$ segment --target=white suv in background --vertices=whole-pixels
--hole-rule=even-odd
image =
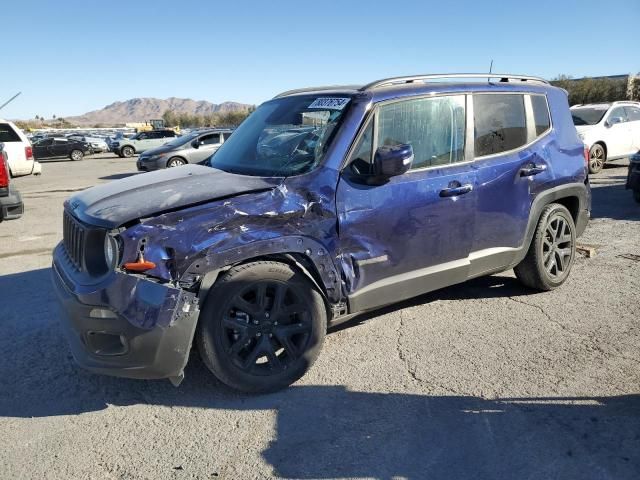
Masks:
[[[591,173],[597,173],[601,171],[606,161],[627,157],[640,150],[640,102],[624,101],[600,104],[576,105],[570,108],[574,123],[580,137],[590,150],[590,156],[589,169]]]
[[[34,158],[31,143],[24,133],[11,122],[0,119],[0,143],[4,144],[4,148],[8,155],[8,164],[11,176],[18,176],[34,174],[41,174],[41,165]]]

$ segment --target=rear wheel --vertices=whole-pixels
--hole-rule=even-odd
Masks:
[[[122,156],[126,157],[127,158],[132,157],[135,153],[134,148],[130,146],[126,146],[122,148]]]
[[[567,208],[559,204],[550,204],[543,211],[536,228],[535,234],[525,258],[514,269],[516,276],[524,285],[538,290],[547,291],[558,287],[568,278],[575,256],[575,227],[573,219]]]
[[[179,157],[173,157],[168,160],[167,164],[167,168],[170,168],[185,165],[186,161],[183,159]]]
[[[79,161],[83,159],[84,155],[84,154],[82,151],[78,150],[72,150],[69,156],[71,160],[75,161]]]
[[[326,310],[322,297],[304,275],[288,265],[277,262],[259,261],[231,268],[216,284],[210,292],[200,315],[197,337],[198,347],[204,362],[219,380],[231,387],[246,392],[263,392],[281,389],[301,378],[311,366],[321,350],[327,326]]]
[[[604,164],[606,160],[606,154],[604,148],[601,144],[596,144],[591,147],[589,154],[590,154],[589,165],[589,172],[593,174],[599,173],[603,168]]]

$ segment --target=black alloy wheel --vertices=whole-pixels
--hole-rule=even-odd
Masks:
[[[555,289],[564,283],[568,277],[575,258],[576,246],[576,237],[574,220],[567,208],[560,204],[553,203],[546,206],[541,214],[531,243],[525,257],[514,269],[517,278],[525,285],[531,288],[544,291]]]
[[[542,254],[544,267],[548,275],[553,279],[562,278],[569,267],[573,257],[574,248],[573,243],[572,227],[563,216],[559,214],[555,214],[548,219],[543,241],[542,244]]]
[[[305,275],[288,264],[272,261],[258,261],[233,267],[216,282],[208,294],[199,319],[196,337],[199,351],[204,362],[219,380],[235,389],[247,392],[260,392],[273,391],[286,387],[300,378],[311,366],[320,352],[326,332],[327,312],[323,297]]]
[[[236,366],[246,372],[255,375],[270,375],[285,369],[299,358],[306,348],[312,329],[309,309],[297,291],[284,283],[269,281],[265,281],[252,284],[234,296],[223,315],[223,345]]]

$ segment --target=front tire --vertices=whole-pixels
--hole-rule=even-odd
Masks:
[[[600,144],[594,144],[591,148],[589,152],[589,173],[596,174],[602,171],[604,164],[606,161],[606,153],[604,147]]]
[[[82,151],[78,150],[72,150],[69,156],[69,158],[73,161],[79,161],[83,160],[84,156],[84,154]]]
[[[126,146],[122,148],[121,153],[122,151],[122,156],[128,158],[132,157],[135,153],[135,150],[130,146]]]
[[[167,168],[169,168],[181,166],[186,164],[185,160],[179,157],[171,157],[167,162]]]
[[[268,392],[285,388],[303,376],[315,361],[322,347],[327,327],[327,315],[323,298],[304,275],[286,264],[270,261],[258,261],[231,268],[215,285],[209,293],[200,316],[197,337],[197,343],[203,361],[217,378],[230,387],[245,392]]]
[[[559,204],[550,204],[543,210],[530,246],[526,256],[514,269],[516,276],[525,286],[542,291],[548,291],[556,288],[566,281],[575,258],[576,239],[575,226],[573,219],[567,208]]]

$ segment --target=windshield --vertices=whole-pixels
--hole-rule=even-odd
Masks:
[[[600,122],[603,117],[607,111],[609,107],[604,105],[603,106],[593,107],[585,107],[575,108],[571,109],[572,116],[574,125],[578,126],[583,125],[595,125]]]
[[[164,144],[164,146],[167,146],[174,147],[183,145],[192,140],[198,137],[199,133],[196,132],[185,135],[175,137],[174,139]]]
[[[347,108],[350,98],[344,95],[339,98],[314,95],[305,95],[280,98],[266,102],[247,118],[211,158],[209,162],[210,166],[233,173],[248,175],[273,176],[287,176],[300,174],[310,171],[320,163],[328,145]]]

